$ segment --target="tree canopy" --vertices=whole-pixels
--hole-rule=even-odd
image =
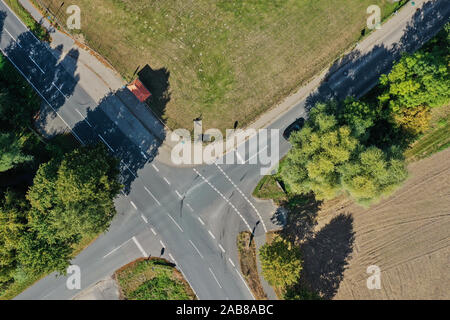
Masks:
[[[266,244],[261,247],[259,251],[260,261],[261,259],[262,274],[269,284],[285,288],[295,283],[299,279],[302,268],[302,261],[300,251],[298,247],[293,245],[287,241],[278,236],[270,244]]]

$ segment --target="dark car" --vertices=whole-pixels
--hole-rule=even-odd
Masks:
[[[292,124],[287,127],[283,133],[283,137],[287,140],[288,140],[293,131],[298,131],[304,126],[305,120],[303,117],[296,119]]]

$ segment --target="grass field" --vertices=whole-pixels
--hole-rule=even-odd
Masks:
[[[330,63],[361,36],[367,17],[366,10],[369,5],[376,4],[380,6],[384,17],[389,16],[399,4],[384,0],[339,0],[332,2],[328,0],[220,0],[216,1],[200,0],[169,0],[165,1],[129,0],[77,0],[66,2],[60,10],[61,0],[40,0],[54,12],[59,11],[60,21],[65,21],[65,10],[69,4],[78,4],[81,9],[81,33],[88,44],[108,59],[126,79],[131,79],[136,69],[147,64],[156,71],[155,76],[169,79],[154,79],[158,83],[168,80],[170,97],[161,93],[159,89],[149,88],[157,93],[151,104],[172,129],[176,127],[192,128],[192,119],[202,116],[205,128],[232,128],[236,120],[240,127],[244,127]]]
[[[126,300],[195,300],[196,298],[194,293],[181,274],[172,264],[163,259],[157,258],[139,259],[127,265],[116,271],[115,277],[120,287],[121,293],[121,297]]]

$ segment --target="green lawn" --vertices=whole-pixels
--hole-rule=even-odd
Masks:
[[[156,1],[140,0],[75,0],[66,2],[60,11],[61,0],[42,0],[54,12],[59,11],[58,20],[65,21],[65,10],[69,4],[77,4],[81,9],[81,32],[77,32],[77,36],[82,36],[88,44],[109,60],[126,79],[131,79],[136,69],[148,64],[156,71],[152,83],[164,84],[168,75],[170,97],[164,94],[159,85],[150,85],[150,89],[156,94],[150,104],[171,128],[180,127],[192,129],[192,120],[202,115],[205,128],[233,128],[235,121],[239,121],[239,126],[244,127],[324,68],[361,37],[361,30],[365,28],[367,16],[366,10],[369,5],[376,4],[381,7],[383,17],[389,16],[400,4],[384,0],[254,0],[199,0],[195,1],[177,0]]]
[[[120,287],[122,298],[126,300],[195,300],[196,298],[194,293],[182,276],[180,272],[174,268],[174,266],[163,259],[157,258],[139,259],[127,265],[116,271],[115,277]]]

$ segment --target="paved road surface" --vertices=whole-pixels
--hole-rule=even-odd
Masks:
[[[98,105],[85,89],[86,85],[73,72],[69,73],[58,59],[24,27],[4,3],[0,1],[0,47],[3,52],[73,132],[82,144],[98,141],[105,143],[113,154],[121,159],[122,179],[126,186],[124,192],[115,200],[118,214],[109,230],[73,260],[73,264],[80,266],[82,274],[82,290],[106,277],[119,267],[143,255],[162,256],[176,263],[200,299],[253,299],[239,271],[235,241],[238,232],[244,230],[254,230],[256,234],[262,234],[271,224],[270,218],[275,208],[268,202],[255,201],[251,196],[252,191],[260,178],[260,166],[239,163],[255,156],[258,151],[248,148],[235,157],[237,165],[204,165],[193,168],[173,168],[158,160],[158,149],[162,140],[143,126],[114,95],[108,96]],[[312,102],[333,96],[338,97],[351,93],[364,92],[376,83],[380,73],[388,71],[393,60],[404,50],[412,51],[435,33],[449,19],[449,1],[430,1],[422,11],[413,16],[408,28],[394,29],[376,43],[386,42],[386,46],[375,46],[372,51],[359,53],[335,67],[333,72],[317,91],[272,123],[268,128],[284,130],[296,117],[308,115],[306,110]],[[78,294],[80,290],[68,290],[65,285],[66,277],[50,275],[23,292],[17,299],[69,299]],[[291,146],[279,136],[281,156],[285,155]],[[70,56],[77,56],[76,49]],[[348,76],[344,75],[343,70],[348,70]]]

